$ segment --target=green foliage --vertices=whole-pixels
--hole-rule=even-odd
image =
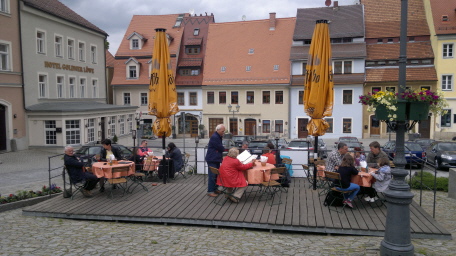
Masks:
[[[117,135],[115,133],[112,139],[112,143],[115,144],[117,143],[118,139]]]
[[[430,173],[426,172],[423,172],[422,178],[423,188],[426,189],[431,189],[431,191],[434,187],[434,175]],[[436,189],[437,191],[441,191],[448,192],[448,187],[449,179],[445,177],[437,177],[436,182]],[[418,172],[413,176],[411,184],[411,188],[415,189],[419,189],[422,187],[421,184],[421,173]]]
[[[35,191],[30,190],[30,191],[21,190],[16,192],[16,194],[10,194],[7,196],[1,196],[0,194],[0,204],[2,204],[24,200],[30,198],[34,198],[39,196],[43,196],[57,193],[62,192],[61,188],[57,186],[53,184],[49,187],[43,186],[41,190]]]

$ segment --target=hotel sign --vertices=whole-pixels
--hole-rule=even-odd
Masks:
[[[86,73],[94,73],[94,69],[93,68],[77,66],[73,65],[63,64],[54,62],[44,61],[44,64],[45,68],[61,69],[62,70],[74,71]]]

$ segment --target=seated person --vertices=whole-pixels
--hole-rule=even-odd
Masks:
[[[148,144],[147,140],[143,140],[141,143],[141,144],[136,153],[141,158],[141,162],[143,158],[149,155],[149,153],[153,153],[153,151],[148,148],[147,145]]]
[[[240,150],[239,148],[239,153],[241,153],[246,150],[250,153],[249,149],[248,151],[249,146],[249,142],[247,141],[243,141],[241,148]]]
[[[389,160],[384,158],[380,158],[378,161],[378,166],[380,166],[380,169],[372,171],[370,171],[370,173],[376,180],[372,185],[372,187],[369,187],[365,188],[366,193],[369,195],[364,199],[369,202],[375,202],[379,198],[375,196],[375,191],[378,192],[383,192],[388,188],[389,184],[392,179],[391,169],[389,165]]]
[[[326,167],[326,171],[336,172],[340,165],[344,156],[346,155],[348,151],[348,147],[345,143],[341,142],[337,144],[337,148],[335,149],[328,155]]]
[[[345,193],[344,195],[346,199],[342,202],[351,208],[353,208],[352,201],[359,191],[360,190],[360,186],[354,183],[351,183],[351,176],[354,175],[358,175],[358,171],[354,166],[354,161],[353,157],[349,154],[345,154],[342,159],[342,161],[337,171],[335,171],[339,173],[341,178],[340,182],[342,187],[338,188],[338,190],[344,191],[348,191],[353,190],[352,192],[348,194],[348,197]]]
[[[360,162],[365,161],[366,161],[366,157],[364,153],[360,151],[362,150],[361,149],[360,147],[356,147],[354,148],[355,154],[355,166],[360,166]]]
[[[369,145],[371,153],[368,154],[366,161],[368,165],[368,167],[378,168],[378,166],[377,164],[379,159],[381,158],[385,158],[388,160],[389,160],[388,156],[385,152],[381,151],[380,144],[376,141],[374,141],[369,144]]]
[[[173,160],[174,170],[176,172],[180,171],[183,166],[183,159],[182,154],[179,148],[177,148],[175,144],[171,142],[171,143],[168,144],[167,151],[165,155],[166,157],[171,159]]]
[[[264,156],[268,158],[267,163],[271,164],[276,165],[276,157],[272,152],[271,147],[270,149],[267,145],[263,150],[263,152],[262,156]]]
[[[72,146],[65,147],[64,164],[67,169],[71,179],[74,183],[85,181],[84,186],[81,192],[86,197],[92,197],[91,190],[94,189],[99,179],[93,174],[88,172],[84,172],[84,163],[79,160],[74,154],[74,150]]]
[[[223,160],[219,170],[220,174],[217,179],[217,185],[226,187],[228,193],[232,193],[235,188],[236,190],[232,196],[228,197],[233,203],[238,203],[243,194],[247,187],[247,182],[243,172],[251,168],[252,168],[255,162],[254,158],[251,163],[246,164],[242,164],[237,158],[239,154],[239,150],[233,146],[229,151],[227,156]]]
[[[104,161],[105,162],[109,160],[107,159],[111,159],[110,156],[113,155],[116,160],[120,160],[122,158],[121,151],[118,147],[114,146],[111,145],[111,140],[109,139],[104,139],[102,142],[103,149],[101,150],[100,157],[100,161]]]

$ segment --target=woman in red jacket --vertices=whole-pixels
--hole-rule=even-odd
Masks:
[[[246,179],[244,175],[244,171],[251,168],[256,160],[254,158],[251,163],[246,164],[242,164],[237,158],[239,154],[239,150],[236,148],[231,148],[228,153],[227,157],[224,158],[221,165],[219,170],[220,174],[217,179],[217,184],[221,186],[222,185],[226,187],[228,193],[232,193],[234,189],[236,189],[232,196],[227,197],[234,203],[238,203],[243,194],[247,187]]]

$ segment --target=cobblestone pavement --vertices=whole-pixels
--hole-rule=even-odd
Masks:
[[[22,216],[20,209],[0,213],[0,255],[379,255],[379,247],[383,237],[351,236],[329,236],[299,233],[270,233],[265,231],[206,227],[196,226],[170,225],[155,225],[151,224],[72,220]],[[455,255],[456,245],[455,240],[412,239],[415,249],[415,255]],[[446,193],[439,192],[437,196],[437,206],[436,219],[455,236],[456,232],[456,219],[453,215],[456,211],[456,200],[448,198]],[[426,192],[424,196],[424,207],[427,211],[432,213],[432,193]]]

